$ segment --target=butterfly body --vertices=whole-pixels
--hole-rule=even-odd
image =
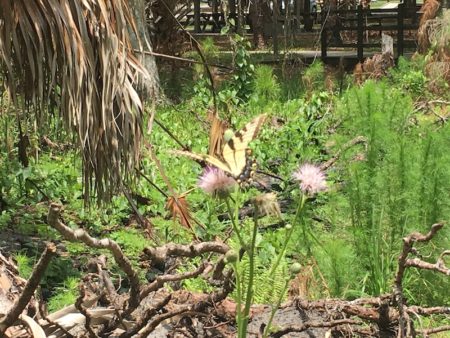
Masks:
[[[248,180],[252,175],[256,166],[256,162],[251,157],[252,152],[248,145],[257,135],[267,116],[263,114],[257,117],[247,124],[242,129],[238,131],[224,144],[221,152],[215,156],[204,154],[198,154],[186,151],[173,151],[177,155],[181,155],[189,157],[198,161],[202,161],[210,165],[215,166],[234,178],[240,183]]]

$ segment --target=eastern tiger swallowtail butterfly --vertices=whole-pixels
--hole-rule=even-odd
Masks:
[[[242,182],[250,178],[254,164],[254,162],[251,158],[251,149],[248,148],[248,144],[255,139],[260,129],[266,118],[265,113],[255,118],[244,126],[241,130],[237,131],[223,146],[221,154],[218,157],[205,154],[198,154],[186,151],[173,151],[174,154],[186,156],[199,161],[203,161],[222,170],[226,173],[234,178],[239,182]]]

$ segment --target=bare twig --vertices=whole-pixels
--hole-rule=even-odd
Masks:
[[[450,315],[450,306],[444,307],[432,307],[426,308],[418,306],[409,306],[407,309],[408,312],[413,312],[419,315],[425,316],[429,316],[439,314],[445,315],[444,314]]]
[[[148,55],[152,55],[158,57],[166,58],[179,61],[190,63],[201,64],[206,66],[224,69],[229,70],[233,70],[233,68],[224,65],[212,63],[207,63],[193,59],[191,59],[180,57],[164,54],[159,53],[151,51],[144,51],[136,50],[135,48],[134,52]]]
[[[334,164],[342,155],[342,154],[350,148],[358,144],[367,144],[367,139],[363,136],[358,136],[344,144],[338,152],[331,158],[320,166],[321,170],[325,171],[329,169],[330,167],[334,165]]]
[[[97,239],[90,236],[87,232],[82,229],[73,230],[61,222],[59,218],[61,210],[61,206],[55,203],[52,203],[49,209],[48,216],[48,224],[61,233],[65,238],[71,241],[80,241],[93,248],[97,248],[108,249],[112,254],[117,264],[124,272],[130,280],[130,295],[129,302],[130,308],[136,308],[139,304],[139,299],[140,283],[137,272],[133,268],[130,261],[125,256],[120,247],[115,241],[108,239]]]
[[[167,313],[161,314],[157,316],[148,324],[146,328],[140,331],[136,337],[140,338],[147,337],[149,333],[153,331],[161,322],[167,319],[172,318],[183,313],[190,312],[198,312],[203,310],[204,308],[217,302],[219,302],[226,298],[229,293],[233,290],[233,285],[231,279],[232,273],[230,272],[227,277],[225,281],[224,287],[220,290],[212,293],[204,300],[197,303],[193,305],[185,305]]]
[[[395,279],[394,286],[394,296],[396,300],[399,311],[399,338],[407,337],[409,332],[412,330],[412,323],[409,319],[409,315],[405,308],[406,306],[403,294],[403,288],[402,283],[405,270],[407,266],[408,256],[412,250],[415,242],[426,242],[432,239],[439,230],[443,227],[443,223],[437,223],[431,226],[431,230],[425,235],[416,232],[411,234],[403,239],[403,248],[398,260],[398,268]]]
[[[47,267],[51,260],[56,254],[56,246],[52,243],[47,243],[46,247],[38,262],[35,266],[32,273],[25,286],[20,296],[8,312],[5,317],[0,323],[0,336],[2,336],[8,327],[14,324],[31,299],[42,278]]]
[[[148,336],[161,322],[179,315],[185,312],[187,312],[191,310],[191,306],[184,306],[172,311],[155,316],[152,321],[147,324],[148,325],[135,336],[138,338],[143,338]]]
[[[150,229],[151,225],[150,221],[143,216],[138,209],[130,195],[130,194],[124,184],[123,183],[122,189],[123,193],[130,205],[137,218],[139,224],[145,229],[145,228]],[[155,241],[155,239],[152,233],[150,232],[149,231],[149,235],[151,239]]]
[[[440,255],[436,263],[430,263],[422,260],[418,258],[411,259],[407,259],[405,263],[406,268],[407,267],[415,267],[421,269],[430,270],[442,273],[446,275],[450,276],[450,268],[446,267],[444,259],[445,256],[449,256],[450,254],[450,250],[444,250]]]
[[[74,336],[63,327],[63,326],[49,318],[47,314],[47,311],[40,305],[44,305],[41,302],[39,307],[38,305],[38,309],[40,314],[43,319],[51,325],[57,327],[57,329],[61,330],[65,335],[65,337],[70,338],[74,338]]]
[[[179,144],[182,149],[186,151],[190,151],[190,147],[186,145],[183,144],[171,131],[155,118],[154,121],[157,125],[163,129],[175,142]]]

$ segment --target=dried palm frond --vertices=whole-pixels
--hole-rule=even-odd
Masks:
[[[108,199],[120,183],[121,179],[134,165],[137,159],[139,147],[142,103],[134,88],[138,75],[148,75],[131,53],[130,32],[137,35],[127,0],[76,0],[68,1],[46,0],[0,0],[0,70],[3,74],[3,82],[15,104],[22,104],[30,111],[38,112],[35,117],[41,123],[45,121],[44,112],[51,102],[55,103],[65,126],[75,134],[83,155],[83,175],[86,200],[94,188],[100,199]]]
[[[435,19],[440,6],[440,2],[436,0],[426,0],[419,11],[423,13],[419,24],[418,35],[418,50],[422,53],[426,51],[430,46],[430,29],[433,25],[433,22],[431,20]]]
[[[363,63],[359,63],[355,66],[354,73],[355,83],[361,84],[368,79],[380,79],[387,75],[389,69],[394,66],[394,59],[392,53],[387,52],[382,54],[376,54],[370,58],[367,58]]]
[[[186,228],[191,229],[193,232],[192,218],[189,205],[186,199],[186,194],[183,194],[179,196],[168,196],[166,204],[166,210],[168,210],[171,216],[174,221],[178,219],[181,225]]]
[[[427,45],[431,47],[431,49],[427,58],[427,63],[425,67],[425,72],[430,80],[428,85],[430,90],[437,93],[441,92],[443,94],[448,92],[448,86],[450,83],[450,10],[447,9],[443,11],[442,15],[432,20],[427,21],[425,25],[427,32],[426,36],[427,40]]]

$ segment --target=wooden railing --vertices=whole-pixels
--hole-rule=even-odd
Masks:
[[[381,47],[381,41],[376,43],[368,41],[364,41],[364,32],[376,31],[380,32],[380,40],[382,31],[396,32],[396,39],[395,43],[396,47],[396,57],[400,56],[404,54],[405,47],[415,46],[414,40],[412,45],[405,42],[405,31],[416,31],[421,14],[416,7],[407,7],[403,4],[399,4],[397,8],[383,9],[364,9],[360,4],[356,10],[322,10],[322,17],[321,44],[321,57],[324,62],[327,58],[327,52],[329,48],[329,33],[331,30],[332,36],[340,38],[342,32],[356,32],[356,43],[350,43],[342,42],[335,44],[335,47],[356,49],[357,53],[356,57],[359,61],[363,61],[365,48]],[[337,16],[334,20],[339,23],[332,27],[327,26],[327,20],[331,20],[333,16]]]

